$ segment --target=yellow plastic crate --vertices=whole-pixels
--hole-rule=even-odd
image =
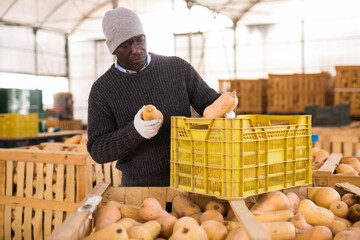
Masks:
[[[177,190],[187,191],[209,195],[225,199],[241,199],[249,196],[271,191],[297,186],[309,185],[312,179],[311,170],[312,155],[311,150],[312,145],[311,138],[311,116],[305,115],[278,116],[274,115],[240,115],[232,119],[219,118],[213,119],[177,117],[171,117],[171,173],[170,186]]]
[[[0,136],[3,137],[18,137],[31,136],[35,136],[39,133],[38,126],[38,115],[37,113],[33,113],[24,115],[22,114],[17,114],[7,113],[5,114],[0,114]]]

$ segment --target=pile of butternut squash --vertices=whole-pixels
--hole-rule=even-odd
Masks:
[[[114,201],[110,201],[98,208],[95,214],[95,230],[86,240],[117,239],[122,240],[128,239],[159,240],[165,239],[174,240],[182,239],[191,240],[235,240],[250,239],[249,235],[236,218],[234,212],[226,201],[210,199],[206,201],[193,201],[185,195],[176,195],[172,203],[172,212],[169,213],[163,209],[158,201],[154,198],[146,198],[140,206],[125,205]],[[270,235],[273,240],[346,240],[360,239],[360,204],[354,194],[348,193],[341,196],[334,188],[326,187],[314,187],[309,189],[306,197],[300,196],[293,192],[284,193],[280,191],[275,191],[260,195],[258,198],[252,197],[245,199],[245,203],[264,230]]]
[[[359,160],[360,158],[354,157],[350,157],[352,158],[342,158],[340,162],[337,166],[335,172],[337,173],[335,174],[346,175],[355,176],[359,176],[360,172],[360,162]]]
[[[324,149],[317,147],[313,147],[312,150],[312,170],[318,170],[324,163],[329,157],[329,152],[328,152]]]

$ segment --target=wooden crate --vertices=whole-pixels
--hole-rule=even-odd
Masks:
[[[318,142],[315,142],[314,146],[319,147],[324,149],[330,153],[341,153],[347,156],[356,156],[360,150],[360,122],[352,122],[349,126],[337,128],[325,127],[312,127],[312,134],[318,134],[319,138]]]
[[[343,104],[347,103],[350,104],[350,115],[353,117],[360,117],[360,66],[335,66],[336,72],[335,84],[334,95],[334,104]]]
[[[78,152],[70,151],[80,146],[79,145],[69,144],[56,144],[67,148],[67,151],[32,150],[27,147],[12,149],[0,149],[0,239],[20,239],[23,234],[28,239],[45,239],[50,236],[52,231],[62,224],[67,214],[73,211],[79,203],[93,187],[98,182],[102,182],[106,181],[118,187],[121,180],[120,171],[115,170],[115,163],[109,163],[104,165],[96,164],[87,152]],[[37,146],[41,148],[49,144],[47,142]]]
[[[235,110],[237,114],[250,113],[262,114],[266,112],[267,92],[266,88],[266,84],[267,80],[265,79],[252,79],[254,80],[246,79],[234,79],[230,80],[219,80],[219,92],[222,93],[228,91],[233,92],[231,91],[236,91],[239,102]]]
[[[75,120],[77,119],[69,120],[60,120],[57,118],[47,118],[46,120],[45,118],[47,128],[51,128],[50,127],[55,128],[59,128],[62,130],[60,131],[73,130],[82,130],[82,120]],[[39,119],[39,121],[44,121],[44,119]]]
[[[360,176],[351,176],[334,174],[334,173],[338,163],[339,164],[341,160],[350,158],[352,157],[343,157],[343,154],[338,153],[336,154],[332,153],[330,156],[320,168],[319,170],[315,171],[313,171],[313,182],[314,186],[318,186],[322,187],[327,186],[334,187],[337,183],[346,182],[350,183],[359,187],[360,187]],[[356,158],[360,160],[360,156]]]
[[[317,105],[321,106],[332,105],[332,98],[333,78],[329,73],[325,72],[320,73],[312,74],[296,74],[282,75],[270,74],[267,83],[267,90],[268,88],[267,97],[268,100],[267,113],[304,113],[306,105]]]
[[[113,200],[127,204],[136,205],[140,205],[143,200],[148,197],[152,197],[158,199],[163,208],[178,194],[184,194],[190,197],[194,202],[200,206],[204,205],[213,198],[207,196],[190,193],[180,193],[175,191],[170,188],[162,187],[122,187],[118,188],[110,187],[106,184],[97,184],[95,188],[90,192],[80,205],[80,206],[86,203],[87,199],[98,196],[102,196],[102,202],[95,207],[105,204],[108,201]],[[81,211],[83,212],[74,211],[69,215],[61,226],[55,231],[53,233],[48,240],[79,240],[83,239],[93,231],[94,225],[93,218],[89,218],[93,213],[89,211]],[[244,200],[237,200],[235,201],[231,201],[230,204],[236,215],[239,221],[249,234],[252,240],[264,240],[271,239],[263,230],[252,214],[245,205]],[[342,195],[347,192],[350,192],[360,196],[360,189],[357,187],[349,183],[337,183],[334,188]],[[312,186],[307,187],[296,187],[282,190],[283,193],[293,192],[302,197],[307,198],[308,192]],[[256,202],[259,196],[251,196],[252,201]]]
[[[113,200],[131,205],[140,205],[145,198],[152,197],[157,199],[165,210],[166,209],[166,205],[171,202],[174,197],[179,194],[185,194],[197,204],[200,206],[206,206],[204,205],[215,197],[212,197],[191,193],[183,193],[175,191],[171,188],[165,187],[110,187],[106,184],[97,184],[95,188],[91,191],[80,205],[84,204],[88,198],[96,196],[102,196],[102,201],[97,207],[104,204],[108,201]],[[80,212],[75,211],[68,216],[64,222],[51,236],[48,240],[81,240],[93,230],[94,226],[93,220],[88,217],[92,214],[90,211]],[[240,222],[245,228],[253,240],[269,240],[271,239],[267,233],[266,234],[259,223],[255,219],[246,206],[244,200],[237,200],[235,201],[231,201],[230,204]]]

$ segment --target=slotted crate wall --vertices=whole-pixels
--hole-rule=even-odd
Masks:
[[[350,104],[350,115],[353,117],[360,117],[360,66],[335,66],[336,74],[334,94],[334,103],[337,104],[346,104],[346,103]]]
[[[83,152],[84,146],[76,144],[45,144],[36,146],[12,149],[0,149],[0,239],[21,239],[23,235],[28,239],[45,239],[50,236],[52,231],[61,225],[66,216],[69,212],[74,211],[77,205],[93,187],[96,183],[105,182],[111,183],[114,186],[120,186],[121,178],[120,171],[115,169],[115,162],[101,165],[95,163],[87,152]],[[62,151],[50,150],[42,150],[47,147],[55,149],[56,146],[63,149]]]
[[[268,93],[267,91],[268,101],[267,112],[272,113],[280,113],[284,114],[289,113],[304,113],[306,105],[316,105],[323,106],[332,105],[332,96],[333,78],[329,73],[325,72],[310,74],[294,74],[284,75],[270,74],[267,83]]]
[[[258,114],[265,113],[266,111],[267,94],[266,85],[267,79],[236,79],[224,80],[220,79],[219,82],[219,93],[236,91],[239,102],[235,110],[237,114],[246,113],[251,113]]]

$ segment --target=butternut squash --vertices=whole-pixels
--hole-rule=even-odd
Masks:
[[[287,192],[286,195],[289,200],[290,204],[290,208],[294,210],[295,211],[299,205],[300,201],[300,199],[298,195],[296,193],[292,192]]]
[[[227,215],[224,219],[224,220],[231,221],[238,221],[234,212],[232,209],[230,209],[227,214]]]
[[[205,211],[208,210],[216,210],[220,212],[224,217],[225,215],[225,209],[224,204],[223,204],[220,202],[212,200],[213,201],[211,201],[206,204]]]
[[[347,218],[350,222],[356,222],[360,220],[360,204],[359,203],[352,205],[349,209],[349,210]]]
[[[355,171],[353,167],[351,165],[347,164],[338,164],[336,168],[336,173],[342,174],[340,173],[344,173],[343,174],[350,172]]]
[[[106,226],[116,222],[121,219],[121,214],[120,210],[116,207],[111,205],[102,205],[98,210],[95,215],[95,230],[98,231]]]
[[[91,235],[85,238],[85,240],[106,240],[110,239],[115,240],[129,240],[128,235],[126,230],[121,224],[117,223],[113,223],[105,227],[100,230],[95,232]]]
[[[318,240],[332,240],[332,233],[329,228],[328,228],[324,226],[315,226],[315,227],[308,229],[305,230],[301,232],[296,235],[295,240],[313,240],[311,239]]]
[[[228,232],[225,226],[220,222],[213,220],[209,220],[202,223],[201,226],[205,231],[207,235],[209,240],[224,240],[226,237],[228,233]]]
[[[123,206],[123,204],[119,202],[111,200],[112,201],[109,201],[105,204],[107,205],[111,205],[119,209]]]
[[[131,205],[124,205],[120,208],[121,216],[124,217],[128,217],[133,219],[137,221],[137,222],[144,223],[145,221],[139,216],[139,212],[140,208],[139,206]]]
[[[172,236],[168,239],[171,240],[208,240],[208,238],[205,230],[198,225],[193,224],[189,224],[180,228],[173,232]]]
[[[312,226],[306,222],[305,218],[300,214],[295,214],[297,215],[293,215],[295,216],[293,217],[288,221],[291,222],[295,227],[295,228],[301,231],[314,227]]]
[[[341,218],[346,218],[348,214],[349,210],[349,209],[346,203],[342,201],[335,201],[331,203],[329,207],[329,211],[330,209],[334,214],[335,215]]]
[[[66,139],[65,139],[64,143],[67,144],[79,144],[81,140],[82,136],[80,135],[75,135],[71,137],[70,137]]]
[[[150,221],[144,223],[144,224],[131,227],[128,229],[127,230],[128,235],[129,239],[135,239],[148,240],[152,240],[158,236],[161,230],[161,224],[153,220]]]
[[[163,115],[154,105],[148,104],[150,105],[146,105],[143,110],[142,115],[143,120],[147,121],[150,120],[157,119],[161,119],[163,122]]]
[[[192,225],[199,225],[197,221],[194,218],[185,216],[186,217],[179,218],[175,223],[173,227],[173,232],[175,232],[179,229],[184,227],[185,226],[194,224]]]
[[[223,224],[226,228],[228,232],[231,232],[233,230],[241,227],[240,223],[235,221],[223,221]]]
[[[340,232],[335,235],[334,240],[359,240],[360,238],[360,231],[358,230],[348,230]]]
[[[292,210],[278,210],[269,212],[265,211],[254,210],[252,213],[257,221],[262,222],[276,222],[287,221],[294,216],[294,214]]]
[[[348,206],[349,207],[350,207],[355,204],[357,203],[357,199],[353,193],[346,193],[342,196],[341,200],[347,204]]]
[[[201,218],[202,212],[197,212],[199,213],[196,213],[190,216],[193,218],[200,224],[201,224]]]
[[[345,226],[351,227],[352,225],[352,223],[348,220],[344,218],[336,217],[338,216],[334,215],[334,220],[337,220],[345,223],[347,225]]]
[[[180,216],[178,217],[190,216],[198,212],[201,212],[200,207],[194,203],[191,199],[184,195],[178,195],[174,197],[172,201],[173,206],[173,210]]]
[[[289,209],[290,205],[290,201],[289,200],[284,193],[283,193],[279,191],[272,191],[274,192],[269,192],[261,195],[255,205],[249,210],[254,211],[252,210],[269,211],[274,211],[278,210]]]
[[[318,189],[315,194],[314,197],[314,201],[316,205],[329,209],[331,203],[335,201],[339,201],[341,198],[340,194],[333,188],[329,187],[323,187],[319,189]]]
[[[264,229],[266,233],[267,232],[273,240],[290,240],[294,239],[296,234],[295,230],[295,226],[292,223],[288,222],[271,222],[267,223],[261,223],[261,225]]]
[[[360,221],[355,222],[352,226],[353,227],[355,227],[360,228]]]
[[[320,187],[312,187],[308,192],[307,197],[309,200],[314,201],[314,196],[318,189],[320,189]]]
[[[169,214],[168,214],[154,220],[161,224],[161,230],[159,234],[160,237],[168,238],[172,235],[173,231],[173,227],[176,222],[178,219],[175,217]]]
[[[324,161],[328,159],[329,155],[329,153],[324,149],[320,149],[319,151],[315,153],[315,161]]]
[[[334,214],[329,210],[325,208],[318,206],[313,202],[308,199],[302,199],[300,203],[298,208],[295,213],[300,214],[305,218],[306,222],[314,226],[322,225],[327,227],[331,224],[334,219]]]
[[[135,220],[131,218],[125,217],[127,218],[122,218],[116,223],[120,223],[126,230],[133,226],[141,225],[141,223],[140,223]]]
[[[238,228],[233,230],[229,232],[225,240],[250,240],[250,238],[245,229],[241,227],[242,228]]]
[[[220,221],[218,222],[223,222],[224,219],[222,214],[219,211],[215,210],[205,210],[207,211],[203,212],[200,218],[200,222],[201,224],[205,222],[206,221],[211,220]]]
[[[153,220],[169,214],[162,208],[162,207],[158,200],[154,198],[146,198],[143,202],[139,210],[139,217],[144,220],[147,221]]]
[[[349,227],[343,222],[338,220],[334,220],[330,225],[330,227],[329,227],[333,235],[335,235],[339,232],[343,231],[348,230]]]
[[[205,108],[203,115],[204,118],[215,118],[224,117],[224,114],[233,111],[238,104],[238,99],[236,95],[236,91],[232,91],[234,92],[226,92],[222,93],[220,97],[215,100],[212,104]]]

